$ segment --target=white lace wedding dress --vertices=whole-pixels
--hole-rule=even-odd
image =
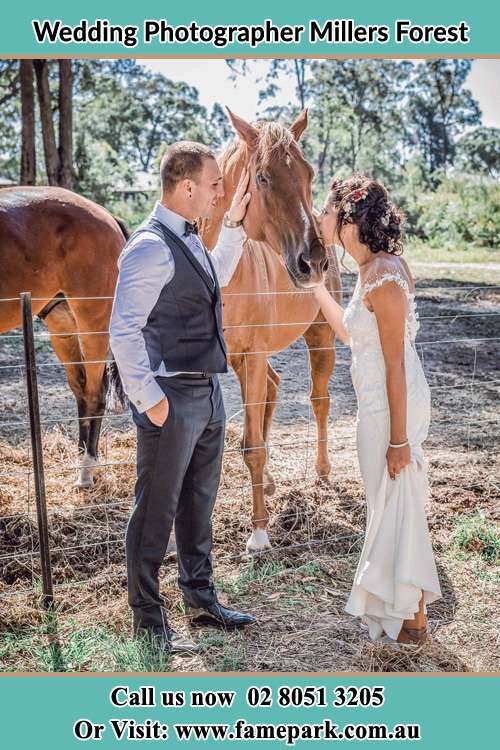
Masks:
[[[422,444],[427,436],[430,418],[430,392],[414,342],[419,325],[415,304],[413,283],[406,264],[399,257],[374,259],[358,282],[344,316],[344,324],[349,334],[352,351],[351,373],[358,401],[357,432],[357,451],[366,496],[367,512],[365,540],[346,610],[350,614],[361,617],[372,639],[379,639],[385,634],[392,639],[397,638],[404,619],[412,619],[417,611],[423,590],[425,605],[441,597],[441,593],[430,538],[425,510],[428,493],[427,465],[422,452]],[[390,479],[385,461],[390,435],[390,416],[387,395],[385,365],[375,316],[364,304],[363,297],[375,288],[394,281],[404,290],[407,300],[407,314],[405,338],[405,369],[407,385],[407,433],[411,449],[412,463],[401,471],[395,480]]]

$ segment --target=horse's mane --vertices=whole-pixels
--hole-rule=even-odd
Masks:
[[[224,173],[226,166],[230,159],[238,149],[240,145],[240,142],[234,139],[227,147],[223,153],[219,156],[218,161],[219,166],[222,173]]]
[[[286,127],[279,123],[265,120],[261,120],[251,124],[258,132],[257,149],[256,147],[257,162],[260,168],[264,168],[273,161],[289,157],[291,146],[295,143],[293,135]],[[238,140],[234,140],[228,146],[219,159],[219,165],[222,172],[224,172],[227,163],[239,148],[246,149],[246,145]]]

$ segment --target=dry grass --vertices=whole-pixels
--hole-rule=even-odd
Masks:
[[[352,421],[336,421],[331,455],[333,464],[331,485],[315,483],[313,446],[314,430],[306,425],[274,430],[271,466],[279,487],[270,501],[273,550],[249,561],[241,552],[250,529],[249,482],[239,450],[239,427],[229,425],[222,484],[215,515],[215,575],[222,598],[230,604],[257,614],[259,625],[242,633],[201,632],[204,652],[190,660],[174,661],[169,667],[189,670],[420,671],[495,671],[499,670],[497,616],[499,609],[498,567],[482,555],[482,547],[454,545],[458,523],[481,516],[494,538],[498,489],[492,478],[491,458],[476,451],[433,451],[431,474],[433,486],[429,517],[444,597],[429,609],[434,642],[420,648],[371,644],[357,622],[342,612],[353,576],[364,528],[364,504],[352,438]],[[38,609],[39,592],[30,588],[38,573],[36,556],[0,561],[0,656],[5,670],[69,669],[96,670],[163,668],[130,650],[123,537],[133,493],[135,433],[107,433],[103,448],[105,462],[91,491],[75,491],[74,444],[60,428],[45,434],[47,500],[50,517],[53,571],[56,584],[56,623]],[[15,551],[18,556],[38,548],[32,489],[27,483],[28,462],[25,444],[14,449],[1,442],[2,472],[12,474],[0,493],[0,525],[1,555]],[[171,556],[162,570],[162,587],[174,625],[186,631],[176,580],[176,563]]]

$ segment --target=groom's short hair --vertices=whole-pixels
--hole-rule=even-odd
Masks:
[[[203,160],[209,158],[216,159],[214,154],[206,145],[188,141],[181,141],[171,145],[162,159],[160,167],[160,174],[162,189],[164,193],[171,193],[179,182],[184,179],[196,179],[203,167]]]

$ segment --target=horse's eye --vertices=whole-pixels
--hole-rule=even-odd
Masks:
[[[267,186],[268,184],[268,180],[266,176],[262,173],[257,173],[256,178],[257,183],[262,186]]]

